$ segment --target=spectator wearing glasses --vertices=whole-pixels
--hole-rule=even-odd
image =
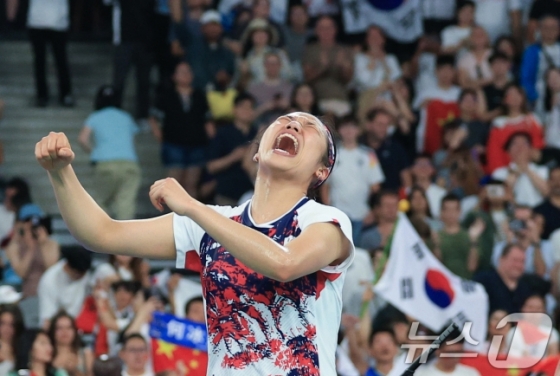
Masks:
[[[147,369],[148,361],[149,360],[148,345],[145,338],[140,334],[134,333],[126,336],[123,341],[121,350],[119,355],[124,364],[122,376],[154,376],[153,371]]]

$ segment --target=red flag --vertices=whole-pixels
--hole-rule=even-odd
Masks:
[[[486,356],[480,354],[476,357],[461,358],[461,363],[474,368],[482,375],[503,376],[519,376],[524,375],[535,368],[533,367],[525,368],[523,365],[534,363],[533,358],[518,358],[512,357],[498,356],[499,360],[505,363],[505,368],[496,368],[491,364]]]
[[[208,361],[208,354],[205,352],[173,344],[165,341],[152,338],[152,348],[153,364],[155,373],[161,372],[167,370],[176,370],[182,376],[206,376]]]
[[[555,376],[560,375],[560,356],[553,356],[544,359],[535,366],[533,370],[535,372],[540,372],[548,376]]]
[[[436,99],[428,101],[425,107],[426,114],[425,121],[425,127],[423,149],[425,153],[431,155],[436,151],[442,147],[442,127],[448,122],[455,119],[459,116],[459,109],[456,102],[446,102]]]

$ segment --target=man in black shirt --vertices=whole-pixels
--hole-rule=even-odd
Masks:
[[[252,126],[255,116],[254,106],[256,101],[250,95],[241,93],[237,96],[234,102],[234,119],[232,124],[222,126],[217,129],[216,135],[211,141],[208,152],[209,161],[206,165],[208,172],[214,176],[217,183],[215,201],[217,205],[236,206],[240,197],[246,192],[252,189],[253,185],[249,177],[242,167],[242,161],[248,151],[251,141],[255,138],[256,132]]]
[[[392,123],[393,119],[392,115],[384,109],[371,109],[366,116],[365,134],[362,138],[361,142],[374,150],[380,162],[386,180],[382,184],[383,190],[391,190],[398,191],[409,179],[410,173],[408,169],[410,165],[407,152],[401,144],[388,134],[389,127]]]
[[[522,279],[525,267],[525,250],[515,244],[508,244],[503,250],[497,268],[479,273],[473,279],[483,285],[488,295],[489,301],[489,311],[491,312],[497,309],[502,309],[510,313],[520,312],[521,307],[526,298],[532,294],[530,286]]]
[[[492,121],[495,117],[502,115],[502,106],[505,87],[510,83],[509,74],[511,67],[511,61],[508,56],[500,52],[496,52],[489,57],[489,60],[491,65],[492,75],[492,82],[483,87],[484,98],[486,102],[486,112],[483,116],[483,120],[488,122]]]
[[[205,125],[209,109],[205,93],[192,87],[193,75],[190,67],[185,61],[176,66],[173,80],[175,85],[172,89],[162,93],[157,99],[155,108],[150,119],[150,123],[154,137],[162,144],[161,151],[163,165],[168,169],[168,176],[175,178],[187,191],[193,197],[198,197],[198,186],[202,168],[205,162],[205,149],[207,145],[207,138],[205,130]]]
[[[549,195],[546,201],[545,201],[534,209],[534,212],[542,216],[545,222],[542,237],[543,239],[547,239],[550,237],[551,233],[560,228],[560,167],[554,167],[549,173],[548,185],[549,187]]]

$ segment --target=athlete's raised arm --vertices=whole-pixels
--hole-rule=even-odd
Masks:
[[[37,159],[41,166],[48,172],[56,197],[61,214],[73,236],[87,248],[96,252],[118,254],[161,259],[175,259],[175,249],[173,233],[172,216],[168,215],[146,220],[117,221],[110,218],[99,206],[86,191],[79,181],[71,165],[74,155],[67,137],[62,133],[52,132],[36,144],[35,153]]]

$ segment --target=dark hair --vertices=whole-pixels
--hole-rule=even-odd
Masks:
[[[513,142],[513,140],[519,137],[525,138],[531,147],[532,143],[532,138],[530,134],[526,132],[515,132],[509,137],[503,147],[503,150],[507,152]]]
[[[455,69],[455,57],[452,55],[446,54],[442,54],[437,57],[436,62],[436,69],[442,68],[442,67],[446,66],[450,66]]]
[[[134,280],[141,283],[142,281],[143,274],[142,273],[142,269],[143,259],[141,258],[136,257],[132,257],[129,265],[133,275]],[[118,272],[117,261],[116,255],[110,255],[109,258],[109,262],[116,272]]]
[[[243,92],[241,92],[235,97],[234,102],[234,107],[238,107],[241,104],[246,101],[250,101],[254,107],[255,103],[255,98],[251,95],[247,93]]]
[[[272,25],[268,24],[268,27],[264,28],[256,28],[250,31],[250,33],[248,34],[244,44],[243,43],[242,56],[244,58],[246,58],[249,53],[253,48],[253,34],[258,31],[263,31],[267,33],[268,35],[268,45],[270,46],[273,39],[273,35],[271,29]]]
[[[369,26],[366,31],[366,36],[362,45],[362,50],[363,52],[367,52],[369,47],[368,44],[367,39],[367,35],[371,29],[375,29],[379,31],[386,43],[386,35],[383,29],[379,26],[375,24],[373,24]]]
[[[98,89],[94,103],[94,110],[100,110],[107,107],[119,107],[120,105],[117,92],[115,88],[111,85],[103,85]]]
[[[115,357],[111,358],[110,359],[107,355],[103,355],[96,359],[93,364],[92,370],[93,376],[121,376],[122,368],[122,363],[120,359]]]
[[[135,339],[140,339],[143,343],[147,345],[147,342],[145,338],[139,333],[131,333],[131,334],[124,336],[122,340],[122,349],[124,349],[129,341]]]
[[[462,9],[465,7],[469,6],[475,8],[476,8],[476,3],[475,5],[474,1],[468,0],[459,0],[457,4],[456,11],[457,13]]]
[[[488,60],[490,64],[497,60],[503,60],[509,62],[511,62],[511,58],[507,56],[507,55],[500,51],[493,51],[493,52],[489,58]]]
[[[505,86],[505,87],[503,91],[504,93],[503,99],[504,103],[503,105],[506,115],[509,115],[509,109],[505,102],[505,99],[509,90],[513,88],[517,90],[521,95],[523,98],[523,102],[520,109],[522,114],[527,114],[529,113],[529,109],[528,105],[527,98],[525,91],[521,86],[515,83],[510,83]]]
[[[120,289],[122,289],[134,295],[143,288],[142,287],[139,281],[128,281],[120,280],[111,284],[111,289],[115,292],[119,290]]]
[[[282,65],[282,60],[279,54],[276,50],[271,50],[265,53],[263,58],[263,62],[266,61],[267,58],[273,56],[271,57],[275,57]]]
[[[406,214],[410,219],[413,214],[412,211],[412,205],[410,205],[414,193],[419,192],[422,196],[426,202],[426,211],[425,215],[430,218],[432,218],[431,210],[430,209],[428,200],[424,189],[418,185],[414,185],[410,190],[409,195],[408,193],[407,199],[409,203],[409,208]]]
[[[457,202],[459,205],[459,207],[461,202],[460,197],[453,193],[449,193],[443,197],[441,201],[441,206],[439,206],[443,209],[445,203],[450,202]]]
[[[17,360],[19,355],[20,345],[23,335],[25,331],[25,326],[23,316],[21,311],[19,307],[15,304],[7,304],[3,305],[0,305],[0,319],[3,314],[8,314],[12,315],[13,321],[14,333],[11,344],[12,350],[14,355],[14,359]]]
[[[544,13],[538,20],[539,24],[542,22],[546,19],[554,19],[559,25],[560,27],[560,18],[559,18],[555,15],[551,13]]]
[[[372,208],[376,208],[380,206],[383,198],[388,196],[392,196],[397,198],[398,200],[399,196],[398,192],[391,190],[382,190],[382,191],[375,193],[371,194],[368,200],[368,205]]]
[[[358,127],[358,124],[356,118],[352,115],[346,115],[338,119],[338,121],[336,121],[336,130],[338,131],[342,126],[347,125],[353,125],[357,127]]]
[[[379,327],[381,328],[373,329],[371,332],[369,338],[369,345],[371,346],[372,343],[374,339],[377,335],[385,333],[385,334],[389,334],[396,345],[397,341],[395,333],[393,329],[389,327]]]
[[[92,253],[86,249],[80,246],[67,246],[62,248],[61,252],[69,267],[74,270],[80,273],[85,273],[91,268],[92,260]]]
[[[6,188],[13,188],[18,192],[12,197],[11,202],[17,213],[20,208],[24,205],[32,202],[30,191],[30,188],[27,182],[23,178],[15,177],[11,179],[6,183]]]
[[[458,100],[458,102],[461,102],[465,97],[470,96],[474,96],[478,101],[478,96],[476,91],[475,90],[470,88],[465,88],[467,89],[463,89],[460,94]]]
[[[54,346],[50,337],[46,331],[42,329],[33,329],[25,332],[22,341],[22,356],[18,357],[16,365],[14,369],[20,370],[25,369],[29,369],[32,358],[33,345],[38,337],[42,335],[46,337],[54,348]],[[52,359],[51,362],[46,365],[46,376],[55,376],[56,370],[52,365]]]
[[[504,258],[508,256],[511,252],[514,249],[518,249],[522,250],[522,248],[518,245],[520,244],[512,243],[507,243],[502,250],[501,255],[500,253],[500,258]]]
[[[193,304],[199,302],[203,304],[204,302],[203,297],[201,296],[196,296],[187,301],[185,305],[184,312],[185,316],[187,316]]]
[[[525,305],[528,300],[533,298],[537,298],[542,301],[545,306],[546,306],[546,301],[545,296],[544,296],[541,294],[534,292],[533,292],[523,300],[523,302],[521,306]]]
[[[293,88],[290,101],[291,103],[291,107],[296,110],[301,110],[298,106],[296,102],[296,97],[299,90],[303,87],[308,87],[310,90],[313,96],[313,103],[311,106],[311,114],[315,115],[319,115],[319,111],[316,92],[312,86],[306,83],[300,83]]]
[[[74,332],[74,338],[72,342],[71,347],[72,351],[77,355],[83,346],[83,343],[79,334],[77,326],[74,318],[68,314],[65,310],[59,310],[57,314],[50,320],[50,324],[48,330],[48,334],[54,347],[53,360],[57,355],[56,330],[56,325],[59,320],[63,318],[66,318],[70,320],[72,328]]]
[[[549,170],[549,180],[553,172],[558,171],[560,171],[560,165],[558,165],[551,167]]]
[[[366,114],[366,120],[369,121],[373,121],[377,116],[381,115],[385,115],[393,119],[393,115],[390,112],[383,108],[374,108],[369,110]]]
[[[544,76],[546,85],[545,91],[544,106],[546,111],[551,111],[553,106],[552,103],[554,98],[554,94],[548,84],[548,82],[549,76],[551,72],[555,71],[560,73],[560,68],[556,67],[551,67],[545,72]]]

